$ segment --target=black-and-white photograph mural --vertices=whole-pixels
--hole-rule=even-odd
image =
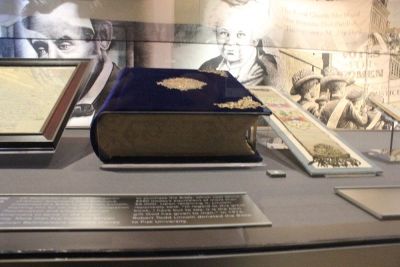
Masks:
[[[272,43],[265,33],[269,9],[269,1],[263,0],[253,1],[232,1],[214,0],[214,1],[200,1],[201,19],[201,24],[181,24],[157,26],[153,25],[141,26],[146,27],[150,31],[140,32],[136,31],[135,40],[146,40],[135,42],[135,66],[155,67],[191,68],[222,70],[228,71],[244,85],[269,85],[281,88],[280,80],[282,67],[279,58],[279,50],[273,47],[267,48]],[[149,32],[153,33],[154,37],[149,36]],[[155,36],[161,37],[155,41]]]
[[[123,0],[111,11],[114,2],[110,0],[85,1],[81,0],[2,0],[1,5],[0,23],[1,29],[1,57],[41,58],[90,58],[98,62],[96,76],[76,107],[69,126],[88,126],[93,116],[100,107],[109,91],[119,69],[126,66],[132,67],[208,69],[228,71],[245,86],[266,85],[275,87],[289,95],[305,109],[318,118],[329,127],[337,129],[386,129],[390,127],[385,117],[370,105],[368,97],[372,95],[379,98],[383,103],[400,106],[400,10],[400,0],[282,0],[278,1],[264,0],[143,0],[131,1]]]
[[[263,37],[265,37],[265,26],[268,19],[269,7],[269,1],[220,1],[215,4],[209,1],[210,7],[206,6],[206,10],[203,24],[209,27],[213,30],[218,50],[218,54],[201,64],[200,69],[207,69],[228,71],[241,82],[244,86],[265,85],[279,87],[279,72],[281,68],[278,56],[269,52],[263,42]]]
[[[113,44],[113,39],[125,40],[125,31],[118,28],[114,29],[112,22],[105,20],[98,20],[82,17],[79,9],[91,7],[82,6],[82,1],[31,1],[13,1],[14,11],[18,11],[18,19],[8,26],[9,35],[14,37],[13,51],[9,55],[17,58],[62,59],[74,58],[93,59],[96,63],[95,73],[86,90],[82,95],[74,110],[68,125],[72,127],[88,127],[93,117],[105,100],[117,76],[119,68],[125,66],[126,42],[116,40]],[[115,32],[120,36],[116,38]]]
[[[296,102],[330,128],[336,129],[359,130],[376,130],[389,129],[391,125],[384,115],[375,109],[368,100],[369,96],[379,96],[385,104],[390,94],[389,84],[390,70],[390,55],[353,52],[329,52],[298,50],[283,50],[287,68],[285,72],[285,92],[290,94]]]
[[[371,28],[368,41],[365,45],[365,52],[361,53],[354,52],[331,52],[327,54],[328,61],[328,65],[334,67],[347,79],[350,84],[344,91],[342,98],[348,100],[356,107],[360,107],[358,112],[351,115],[346,114],[346,107],[341,113],[340,122],[327,125],[333,128],[377,130],[391,128],[391,123],[386,117],[373,107],[368,99],[371,96],[378,98],[382,102],[390,105],[398,109],[400,108],[400,80],[399,49],[396,43],[400,26],[400,12],[399,14],[400,1],[396,0],[372,0],[370,28]],[[337,110],[341,110],[340,105],[337,105]],[[326,122],[325,118],[321,121]]]
[[[329,0],[325,1],[317,0],[282,0],[278,1],[264,0],[245,0],[241,1],[227,0],[205,0],[200,3],[203,14],[201,24],[208,25],[222,16],[229,17],[229,14],[224,15],[224,7],[231,6],[256,6],[256,12],[252,12],[252,16],[247,16],[242,22],[256,21],[255,30],[261,35],[273,41],[265,45],[281,48],[312,49],[338,51],[364,51],[370,31],[370,16],[372,1],[358,0]]]

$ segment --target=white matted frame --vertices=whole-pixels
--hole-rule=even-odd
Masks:
[[[264,120],[269,124],[278,135],[286,144],[308,173],[312,176],[342,176],[365,175],[379,175],[383,172],[359,152],[358,152],[333,132],[331,131],[317,119],[312,115],[305,111],[295,102],[281,92],[271,87],[264,86],[248,87],[248,89],[265,104],[268,105],[260,94],[262,91],[271,90],[280,97],[288,104],[295,109],[311,123],[319,129],[324,134],[328,135],[330,139],[338,145],[352,157],[360,162],[360,166],[336,167],[328,167],[318,166],[318,164],[313,161],[313,157],[299,141],[279,119],[273,114],[269,117],[263,116]]]

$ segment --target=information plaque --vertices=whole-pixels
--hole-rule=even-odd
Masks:
[[[360,208],[369,213],[380,220],[400,220],[400,186],[361,186],[359,187],[335,187],[335,193],[348,201],[354,205]]]
[[[271,223],[249,197],[246,193],[229,193],[227,194],[195,194],[173,195],[0,195],[0,231],[37,230],[101,230],[136,229],[164,229],[232,227],[253,226],[271,226]]]

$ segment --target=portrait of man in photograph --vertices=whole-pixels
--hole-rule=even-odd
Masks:
[[[241,83],[246,86],[262,85],[279,86],[279,61],[277,56],[269,53],[265,49],[263,42],[264,36],[260,35],[267,19],[260,11],[265,11],[266,5],[260,3],[265,1],[257,1],[253,0],[243,1],[220,1],[209,2],[210,5],[215,4],[212,8],[206,8],[210,14],[205,14],[205,24],[215,29],[216,42],[219,47],[220,55],[208,60],[201,65],[200,69],[208,69],[229,71]]]
[[[89,127],[94,114],[99,110],[109,92],[113,83],[117,76],[118,68],[106,54],[110,46],[113,34],[112,22],[87,18],[81,16],[83,6],[87,8],[89,5],[82,6],[83,1],[30,0],[23,8],[21,12],[21,22],[16,32],[25,40],[16,40],[16,47],[17,57],[58,58],[69,59],[89,58],[95,61],[95,73],[74,109],[72,116],[68,124],[71,127]]]

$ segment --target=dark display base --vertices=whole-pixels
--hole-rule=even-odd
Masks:
[[[383,176],[354,178],[310,178],[289,151],[266,150],[260,145],[258,150],[268,168],[284,170],[288,176],[284,179],[271,179],[266,174],[266,168],[202,170],[195,169],[177,170],[130,170],[104,171],[100,169],[101,163],[91,150],[88,131],[67,130],[64,135],[56,152],[46,165],[35,163],[35,157],[17,162],[15,158],[2,158],[0,169],[0,193],[77,194],[146,194],[217,192],[246,192],[273,223],[273,227],[243,227],[224,229],[173,230],[75,231],[56,231],[0,232],[0,265],[15,262],[28,264],[37,261],[37,266],[113,266],[117,262],[124,266],[157,266],[163,259],[176,266],[265,266],[269,264],[276,266],[397,266],[400,261],[400,221],[381,221],[334,194],[334,186],[363,186],[400,184],[398,176],[399,164],[376,160],[366,152],[373,148],[386,147],[390,136],[390,132],[338,132],[341,136],[384,170]]]

